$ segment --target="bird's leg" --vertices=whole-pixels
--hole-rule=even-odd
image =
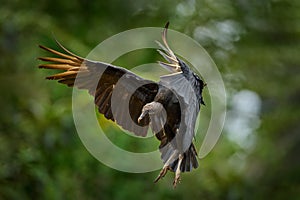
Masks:
[[[173,160],[177,153],[175,150],[174,152],[166,162],[163,167],[158,176],[155,180],[154,183],[158,182],[157,181],[165,176],[168,170],[171,170],[170,165],[173,161]]]
[[[180,181],[180,176],[181,172],[180,167],[181,169],[181,164],[183,159],[183,155],[181,154],[179,154],[179,156],[177,168],[175,174],[175,178],[173,184],[174,189]]]
[[[158,182],[159,179],[163,178],[166,174],[169,169],[170,171],[170,169],[169,165],[167,165],[165,164],[160,172],[158,176],[154,181],[154,183]]]

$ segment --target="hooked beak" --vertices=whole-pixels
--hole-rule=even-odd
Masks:
[[[140,123],[140,122],[149,112],[150,111],[146,110],[142,112],[138,119],[138,123]]]

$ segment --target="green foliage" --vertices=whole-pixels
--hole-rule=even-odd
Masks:
[[[190,199],[296,199],[300,194],[300,137],[299,133],[300,99],[300,58],[299,54],[300,38],[299,1],[293,0],[234,1],[227,0],[151,1],[116,0],[108,1],[61,1],[57,0],[27,1],[14,0],[0,3],[0,88],[1,92],[0,139],[0,199]],[[117,171],[104,165],[91,156],[78,138],[72,117],[72,90],[54,82],[45,81],[44,78],[49,72],[37,69],[38,62],[36,58],[44,54],[38,49],[37,44],[55,46],[52,33],[70,49],[79,54],[84,56],[100,42],[108,37],[131,28],[150,26],[162,27],[166,21],[171,21],[171,28],[185,33],[193,37],[205,47],[217,64],[225,81],[229,102],[228,111],[234,111],[232,100],[237,92],[247,89],[258,95],[262,102],[256,126],[250,127],[255,140],[252,146],[246,148],[230,138],[230,127],[225,130],[214,150],[206,157],[200,161],[200,167],[192,172],[183,174],[181,183],[174,191],[171,185],[173,177],[170,173],[156,185],[152,183],[158,172],[139,174],[131,174]],[[157,148],[158,141],[133,141],[128,137],[123,135],[115,128],[111,128],[112,132],[109,138],[122,148],[129,150],[135,148],[142,153]],[[140,59],[134,62],[145,63],[157,59],[156,51],[129,55],[118,61],[118,65],[131,66],[134,55],[138,55]],[[197,140],[196,144],[198,149],[202,142]],[[233,117],[239,117],[233,112]]]

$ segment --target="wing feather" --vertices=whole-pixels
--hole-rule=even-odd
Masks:
[[[124,129],[130,131],[139,136],[146,136],[149,122],[149,116],[146,116],[139,125],[137,119],[141,112],[143,106],[153,100],[157,92],[159,86],[153,81],[146,80],[123,68],[111,65],[106,63],[93,61],[82,58],[74,54],[57,42],[65,53],[40,45],[39,47],[53,54],[56,57],[41,57],[37,59],[49,63],[43,63],[38,67],[41,68],[59,70],[63,70],[63,72],[57,73],[46,78],[51,80],[55,80],[70,87],[76,87],[80,89],[87,89],[90,94],[94,96],[94,102],[98,108],[99,112],[104,115],[107,119],[114,121]],[[113,96],[116,99],[115,108],[112,107]],[[124,104],[123,102],[128,102],[128,104]]]
[[[193,88],[191,84],[182,73],[176,73],[172,75],[162,76],[161,75],[159,84],[164,86],[168,88],[173,91],[173,92],[177,97],[180,103],[181,115],[181,122],[178,134],[176,134],[177,139],[176,140],[176,148],[180,149],[184,152],[189,148],[192,142],[194,135],[195,135],[194,130],[195,124],[199,110],[199,106],[200,104],[197,99],[196,95]],[[182,144],[178,144],[178,142],[181,143]]]

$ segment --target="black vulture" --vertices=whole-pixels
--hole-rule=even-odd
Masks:
[[[99,112],[107,118],[115,122],[126,130],[130,131],[139,136],[146,136],[148,129],[139,129],[139,127],[151,127],[152,131],[160,142],[159,148],[164,165],[155,182],[164,177],[168,170],[175,172],[175,178],[173,184],[174,188],[180,180],[180,173],[190,171],[194,168],[198,168],[197,153],[193,141],[195,134],[194,132],[196,119],[200,109],[200,105],[204,104],[202,96],[202,91],[205,84],[198,75],[194,73],[184,61],[174,54],[167,43],[166,37],[169,23],[167,23],[162,33],[162,43],[157,42],[160,48],[158,51],[164,58],[167,62],[157,62],[163,67],[172,73],[161,77],[159,82],[144,79],[138,76],[127,69],[102,62],[93,61],[77,56],[68,50],[56,41],[64,53],[52,49],[41,45],[39,47],[55,55],[57,57],[41,57],[38,59],[49,63],[39,64],[39,68],[54,69],[64,70],[65,71],[45,78],[57,81],[71,87],[75,87],[88,90],[93,97]],[[120,102],[118,106],[112,106],[112,98],[113,94]],[[122,114],[129,109],[130,120]],[[121,104],[127,100],[129,105]],[[97,84],[94,84],[93,80],[97,80]]]

